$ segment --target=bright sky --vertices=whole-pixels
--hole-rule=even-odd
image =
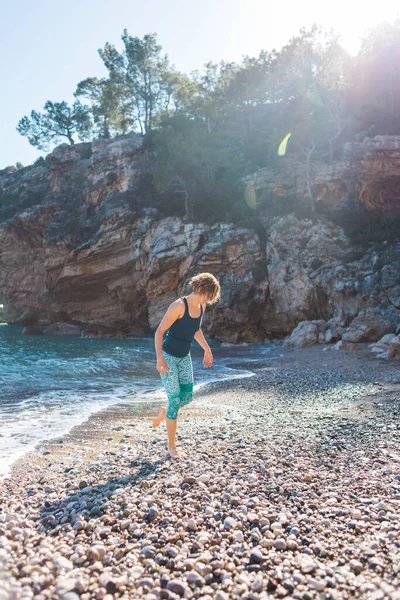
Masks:
[[[108,41],[122,51],[121,35],[125,27],[131,35],[141,37],[147,33],[157,32],[160,44],[180,71],[187,72],[198,69],[207,61],[239,61],[243,55],[255,56],[263,49],[281,48],[302,27],[317,23],[327,28],[332,27],[341,34],[344,46],[352,53],[356,53],[361,37],[365,30],[384,20],[393,20],[399,13],[398,2],[394,0],[367,2],[363,0],[337,0],[328,3],[321,0],[70,0],[63,2],[52,0],[3,0],[0,24],[0,116],[0,169],[20,161],[25,167],[43,154],[30,145],[15,129],[20,119],[34,110],[41,112],[46,100],[71,102],[77,83],[89,76],[104,76],[106,72],[96,51]]]

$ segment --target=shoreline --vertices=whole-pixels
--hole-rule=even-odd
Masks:
[[[56,454],[63,454],[70,444],[73,448],[83,442],[91,440],[97,442],[107,440],[103,430],[109,431],[109,426],[113,424],[119,428],[129,418],[143,420],[151,422],[164,398],[164,387],[160,386],[153,391],[149,391],[144,395],[153,396],[153,400],[144,402],[140,397],[133,399],[132,403],[118,402],[105,407],[88,415],[82,424],[74,425],[66,433],[41,441],[32,449],[25,452],[10,465],[8,474],[0,480],[0,484],[11,475],[14,467],[18,469],[20,464],[29,463],[39,461],[43,453],[52,451]],[[316,359],[328,368],[343,368],[349,360],[353,364],[369,362],[374,366],[384,366],[389,371],[396,368],[396,362],[378,361],[374,355],[367,350],[367,344],[363,344],[363,350],[359,352],[353,352],[333,351],[328,354],[322,352],[322,346],[316,346],[300,349],[279,347],[282,355],[265,360],[252,359],[230,364],[232,369],[247,371],[229,378],[212,379],[195,384],[195,398],[186,411],[181,411],[182,415],[188,414],[193,417],[199,412],[196,406],[202,399],[212,394],[217,394],[240,384],[241,380],[256,376],[260,370],[274,368],[275,358],[279,361],[275,368],[279,370],[292,366],[300,362],[303,367],[308,367],[314,365]],[[141,408],[135,410],[133,406],[137,402]]]
[[[101,437],[101,429],[98,424],[104,419],[106,422],[114,420],[124,420],[128,415],[134,418],[139,416],[143,418],[151,411],[157,412],[160,404],[165,398],[164,388],[160,384],[152,390],[148,390],[137,394],[130,402],[118,401],[109,404],[88,414],[84,419],[83,423],[71,426],[66,432],[47,438],[36,443],[34,447],[26,450],[21,450],[18,456],[8,466],[8,471],[0,476],[0,483],[10,477],[14,465],[19,462],[24,462],[25,456],[28,460],[34,460],[50,448],[62,450],[64,444],[76,439],[84,439],[87,434],[90,440],[93,432],[97,432]],[[254,372],[249,369],[247,363],[241,366],[232,366],[233,372],[237,369],[238,373],[223,377],[211,376],[206,380],[195,384],[194,393],[201,396],[202,390],[209,385],[218,384],[226,380],[232,381],[253,376]],[[134,404],[140,404],[141,410],[132,410]]]
[[[149,400],[153,396],[157,401],[164,397],[164,391],[159,377],[154,368],[147,365],[147,385],[143,385],[141,372],[134,373],[128,382],[126,376],[122,383],[115,378],[111,387],[104,380],[105,388],[99,385],[96,391],[92,381],[87,381],[89,387],[94,388],[87,398],[78,385],[70,389],[68,375],[61,387],[65,397],[60,399],[60,411],[57,406],[57,399],[55,398],[53,410],[39,412],[39,417],[37,421],[32,401],[32,416],[26,415],[23,411],[18,415],[18,405],[10,416],[10,420],[5,419],[3,434],[0,440],[0,481],[8,477],[11,465],[24,456],[27,452],[32,453],[44,443],[54,438],[60,439],[67,434],[75,425],[87,420],[91,415],[117,404],[125,403],[141,405],[144,400]],[[196,387],[202,386],[205,381],[216,381],[225,377],[234,378],[242,375],[239,371],[229,368],[229,360],[232,360],[232,353],[239,360],[245,351],[250,357],[275,354],[275,344],[257,346],[250,345],[247,352],[240,347],[227,349],[221,346],[215,347],[218,354],[217,367],[210,370],[198,369],[199,357],[194,347],[193,357],[195,368],[198,374]],[[126,359],[127,349],[121,354],[125,369],[129,369]],[[38,405],[41,401],[41,383],[36,381],[38,392]],[[69,395],[76,395],[76,402],[69,402]],[[63,337],[61,345],[65,342],[68,348],[70,340]],[[144,339],[145,348],[148,340]],[[91,345],[91,352],[96,352]],[[106,354],[109,349],[106,345]]]
[[[256,599],[287,598],[339,600],[353,598],[399,598],[400,565],[400,373],[397,362],[378,361],[366,347],[360,352],[324,352],[319,346],[298,350],[282,347],[283,359],[246,364],[254,376],[203,384],[192,404],[182,413],[178,427],[177,444],[187,452],[189,460],[177,461],[165,458],[166,440],[165,423],[154,431],[150,424],[159,404],[149,403],[134,415],[129,404],[116,405],[93,415],[63,437],[63,443],[49,442],[13,463],[9,478],[0,481],[0,556],[9,575],[0,578],[0,598],[17,599],[23,589],[33,591],[35,600],[111,600],[117,598],[173,599],[178,597],[226,600],[242,596]]]

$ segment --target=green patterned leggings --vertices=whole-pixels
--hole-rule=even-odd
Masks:
[[[161,376],[168,398],[168,407],[166,415],[167,418],[173,420],[177,419],[179,409],[192,401],[193,397],[193,370],[191,357],[190,353],[183,357],[175,357],[163,351],[163,355],[168,365],[168,370],[165,376]]]

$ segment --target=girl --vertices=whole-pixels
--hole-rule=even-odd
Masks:
[[[161,407],[158,414],[153,423],[153,427],[159,426],[162,420],[166,418],[168,437],[168,454],[174,458],[186,458],[185,454],[176,448],[176,439],[177,418],[180,407],[187,405],[192,400],[193,390],[193,372],[190,351],[193,338],[197,341],[204,350],[203,365],[207,368],[211,367],[213,358],[210,348],[201,330],[201,322],[207,303],[212,304],[220,298],[220,285],[217,279],[210,273],[203,273],[194,277],[189,281],[192,291],[190,295],[178,299],[170,305],[161,322],[155,334],[155,346],[157,358],[157,368],[163,382],[168,398],[168,408]],[[168,333],[163,341],[164,332]]]

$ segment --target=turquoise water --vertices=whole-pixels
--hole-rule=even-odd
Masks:
[[[153,338],[123,339],[89,339],[72,336],[40,336],[22,335],[22,326],[1,324],[0,328],[1,384],[0,409],[0,478],[6,474],[11,463],[23,453],[34,448],[39,442],[65,434],[75,425],[82,422],[91,414],[111,404],[130,403],[135,407],[138,403],[164,399],[164,395],[155,366],[155,356]],[[235,361],[279,357],[273,346],[238,346],[226,348],[217,343],[210,342],[214,355],[214,367],[206,370],[201,363],[203,354],[201,348],[193,346],[192,353],[196,383],[228,377],[240,376],[243,372],[230,367]]]

